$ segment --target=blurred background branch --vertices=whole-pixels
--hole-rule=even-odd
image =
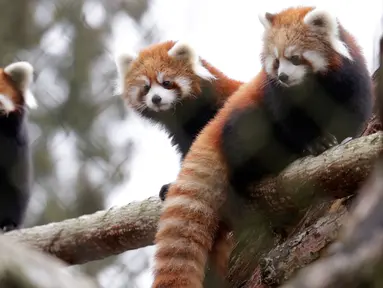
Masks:
[[[20,288],[49,288],[53,287],[58,288],[98,288],[99,286],[92,280],[79,273],[68,273],[65,269],[65,265],[55,258],[35,251],[26,247],[3,236],[0,236],[0,287],[9,288],[15,287]]]

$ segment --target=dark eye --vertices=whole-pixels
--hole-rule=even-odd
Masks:
[[[172,82],[170,81],[164,81],[162,84],[163,87],[167,89],[173,88],[172,87]]]
[[[290,62],[294,65],[297,66],[302,64],[301,58],[299,56],[295,55],[290,58]]]
[[[144,88],[145,92],[148,92],[150,89],[151,88],[150,85],[146,84],[145,84]]]
[[[279,59],[276,59],[274,63],[275,69],[278,69],[279,67]]]

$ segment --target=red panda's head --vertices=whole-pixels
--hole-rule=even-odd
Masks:
[[[282,86],[293,86],[302,83],[308,73],[318,73],[325,72],[329,69],[334,68],[340,65],[342,57],[347,58],[352,61],[352,57],[347,46],[340,38],[340,27],[337,18],[326,11],[311,7],[300,7],[296,8],[289,8],[277,14],[266,13],[258,17],[265,28],[264,37],[264,44],[261,56],[262,63],[266,73],[279,82]]]
[[[30,91],[30,86],[33,80],[33,67],[27,62],[16,62],[9,65],[4,68],[0,68],[0,113],[4,115],[19,110],[24,109],[25,104],[26,105],[32,108],[37,106],[35,99],[33,95]]]
[[[138,56],[123,54],[116,57],[116,62],[119,78],[119,83],[122,94],[128,105],[139,111],[149,108],[154,111],[164,111],[172,108],[174,104],[186,97],[194,97],[201,92],[200,84],[202,79],[210,80],[215,77],[203,66],[199,57],[187,43],[169,41],[153,45],[142,50]]]

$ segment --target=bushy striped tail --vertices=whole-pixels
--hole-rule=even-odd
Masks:
[[[170,288],[174,287],[193,288],[202,288],[208,255],[212,248],[215,240],[219,222],[218,210],[226,199],[227,179],[227,172],[216,145],[209,145],[209,139],[203,139],[205,135],[201,135],[201,139],[193,144],[191,149],[185,159],[177,180],[173,183],[168,191],[155,240],[157,248],[155,255],[154,278],[153,288]]]

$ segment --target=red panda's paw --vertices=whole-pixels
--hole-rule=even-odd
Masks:
[[[0,225],[0,230],[4,233],[12,231],[17,229],[17,225],[14,223],[10,221],[11,222],[5,222],[1,224]]]
[[[335,136],[329,133],[324,132],[324,134],[316,139],[309,145],[306,148],[309,153],[314,156],[317,156],[321,154],[325,151],[333,147],[338,145],[338,142]]]
[[[342,141],[340,144],[341,145],[343,145],[351,141],[352,139],[353,141],[353,137],[348,137],[343,140]]]

